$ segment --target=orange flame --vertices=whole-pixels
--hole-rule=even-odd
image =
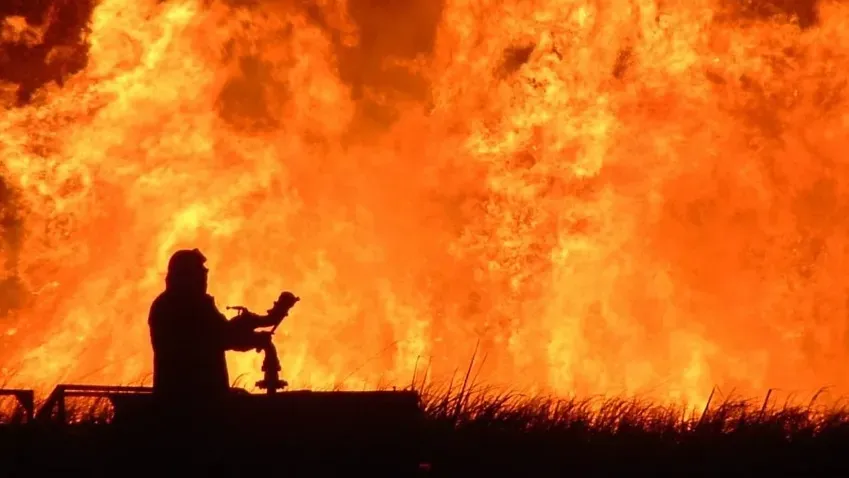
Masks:
[[[746,11],[719,0],[662,1],[658,0],[412,1],[377,7],[367,1],[321,1],[311,8],[229,0],[101,0],[91,13],[88,28],[44,57],[58,65],[86,47],[85,65],[46,81],[22,102],[20,81],[5,81],[0,126],[0,198],[5,206],[0,255],[7,268],[0,304],[11,304],[0,322],[0,359],[12,381],[45,388],[57,382],[126,383],[144,378],[152,369],[146,320],[149,305],[163,285],[164,265],[175,248],[198,247],[209,257],[211,291],[220,305],[241,304],[263,311],[283,288],[304,298],[277,334],[285,376],[294,387],[407,385],[415,374],[441,381],[464,369],[478,340],[484,361],[477,381],[557,394],[630,393],[700,403],[714,386],[759,394],[771,387],[810,393],[823,385],[846,391],[849,238],[847,149],[849,50],[849,7],[835,0],[819,2],[809,10],[788,11],[776,0]],[[44,28],[21,17],[6,17],[1,31],[4,48],[46,43]],[[231,375],[259,379],[260,355],[230,355]]]

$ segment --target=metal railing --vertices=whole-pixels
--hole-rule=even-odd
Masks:
[[[18,389],[0,389],[0,396],[11,396],[15,398],[25,413],[27,423],[47,423],[52,422],[62,424],[67,424],[68,413],[66,400],[73,397],[92,398],[105,398],[114,406],[116,406],[115,400],[119,397],[136,396],[153,396],[153,387],[131,386],[113,386],[70,384],[59,384],[36,410],[34,392],[33,390]],[[303,390],[303,392],[291,392],[292,397],[300,396],[304,393],[314,393]],[[315,392],[318,398],[326,394],[319,392]],[[417,406],[421,405],[417,396]]]
[[[0,396],[11,396],[16,399],[20,407],[24,410],[27,423],[31,423],[33,421],[35,408],[34,395],[34,390],[18,389],[0,389]]]
[[[44,422],[49,421],[53,416],[54,410],[56,413],[56,420],[60,423],[65,424],[67,414],[66,407],[66,398],[71,397],[104,398],[110,399],[116,395],[132,394],[136,395],[141,394],[152,394],[152,387],[107,386],[89,385],[63,384],[57,386],[39,409],[35,417],[36,421]]]

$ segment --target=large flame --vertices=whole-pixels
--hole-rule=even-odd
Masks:
[[[646,394],[661,399],[702,401],[714,386],[761,394],[771,387],[804,392],[827,386],[847,390],[849,251],[849,138],[849,7],[839,2],[734,2],[722,0],[465,0],[389,2],[322,0],[308,8],[269,1],[101,0],[86,11],[84,2],[57,2],[39,16],[6,15],[2,27],[3,112],[0,121],[1,280],[0,355],[8,381],[44,389],[58,382],[127,383],[147,378],[152,366],[146,318],[150,302],[162,288],[166,259],[177,248],[198,247],[209,257],[211,291],[220,306],[241,304],[264,311],[283,288],[304,298],[276,337],[286,377],[294,387],[405,385],[427,368],[429,380],[446,381],[466,367],[478,342],[479,382],[560,394]],[[232,377],[259,378],[260,355],[249,353],[228,356]],[[40,47],[44,62],[34,66],[15,60]]]

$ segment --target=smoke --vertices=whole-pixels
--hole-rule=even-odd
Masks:
[[[36,91],[48,83],[62,84],[67,77],[81,70],[86,64],[88,46],[86,39],[87,27],[95,4],[94,0],[36,0],[24,2],[5,2],[0,7],[0,18],[2,22],[2,41],[0,59],[0,84],[7,91],[14,85],[14,94],[5,100],[21,107],[29,102]]]

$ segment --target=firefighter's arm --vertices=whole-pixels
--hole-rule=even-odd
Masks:
[[[230,333],[227,337],[225,344],[226,349],[235,351],[244,352],[256,349],[262,349],[268,346],[271,341],[271,334],[268,332],[256,332],[251,330],[237,329]]]
[[[253,330],[258,328],[271,327],[277,324],[270,316],[261,316],[250,311],[244,310],[244,311],[229,321],[230,326],[234,328]]]
[[[226,322],[228,330],[227,334],[228,338],[228,349],[238,351],[248,351],[254,349],[264,348],[270,341],[270,332],[259,332],[255,331],[256,328],[267,327],[273,325],[263,317],[252,314],[245,313],[237,317]]]
[[[245,311],[234,319],[228,320],[216,307],[215,312],[217,316],[216,325],[216,333],[222,346],[225,350],[242,351],[247,351],[264,347],[270,340],[270,334],[266,333],[259,333],[254,331],[255,328],[264,327],[271,324],[266,324],[264,318],[255,314]]]
[[[230,309],[235,309],[240,312],[235,318],[230,321],[235,326],[242,327],[253,330],[259,328],[272,327],[276,328],[287,317],[290,310],[300,299],[290,292],[284,291],[277,299],[265,315],[260,315],[250,311],[244,306],[227,307]]]

